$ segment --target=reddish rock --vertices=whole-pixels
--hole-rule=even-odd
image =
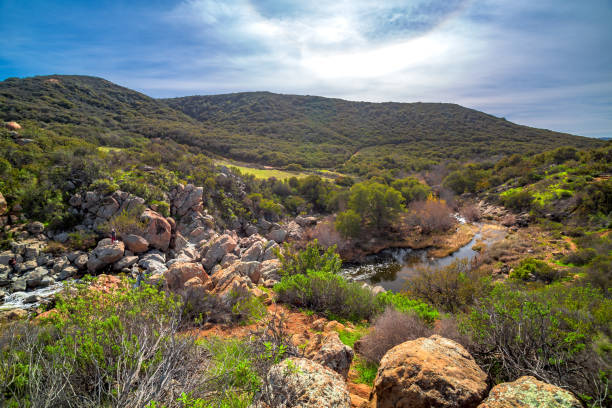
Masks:
[[[14,121],[10,121],[5,124],[5,127],[10,130],[15,131],[21,130],[21,125]]]
[[[122,238],[123,241],[129,250],[134,253],[140,253],[145,252],[149,249],[149,244],[147,240],[141,236],[133,234],[130,234]]]
[[[171,225],[162,215],[147,208],[142,214],[142,218],[148,221],[146,232],[144,238],[148,241],[149,245],[160,250],[165,251],[168,249],[171,237]]]
[[[371,407],[382,408],[402,408],[423,407],[474,408],[485,398],[487,389],[487,376],[470,355],[460,344],[440,336],[436,335],[427,338],[421,338],[403,343],[394,347],[385,354],[381,361],[370,398]]]
[[[176,262],[171,266],[169,270],[163,273],[169,289],[174,290],[183,288],[187,282],[193,278],[199,278],[201,282],[200,284],[206,286],[208,290],[212,289],[212,283],[210,278],[206,273],[202,266],[198,263]]]

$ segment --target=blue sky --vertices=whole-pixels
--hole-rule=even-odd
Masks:
[[[528,125],[594,137],[612,136],[612,0],[457,0],[317,1],[228,0],[140,1],[0,0],[0,78],[55,74],[78,74],[99,76],[155,97],[163,97],[263,90],[275,92],[328,96],[353,100],[415,102],[453,102]]]

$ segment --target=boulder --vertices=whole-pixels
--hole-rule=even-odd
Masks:
[[[160,252],[154,250],[141,257],[139,261],[138,260],[138,265],[146,270],[148,274],[162,274],[168,270],[168,269],[165,263],[166,258],[164,254]]]
[[[404,407],[441,407],[474,408],[486,397],[487,385],[487,375],[476,363],[473,358],[460,344],[437,335],[427,338],[421,338],[399,344],[387,352],[381,361],[370,397],[372,407],[381,408]]]
[[[477,408],[579,408],[583,406],[570,392],[558,387],[539,381],[531,376],[523,376],[515,381],[506,383],[499,384],[491,389],[489,395]]]
[[[87,267],[88,258],[87,254],[82,254],[76,257],[73,263],[79,270],[85,269],[86,265]]]
[[[0,216],[5,215],[8,211],[8,206],[6,201],[1,192],[0,195]]]
[[[41,286],[42,279],[49,273],[48,269],[42,267],[38,267],[33,270],[27,273],[24,277],[26,279],[27,287],[30,288],[35,288]]]
[[[351,404],[348,388],[343,378],[338,374],[313,361],[302,358],[291,358],[271,367],[267,375],[267,381],[259,402],[255,404],[256,408],[267,406],[271,407],[330,408],[349,408]]]
[[[10,130],[13,131],[17,131],[22,129],[20,128],[22,128],[20,124],[14,121],[10,121],[6,123],[5,122],[5,127]]]
[[[262,261],[277,259],[277,255],[276,254],[277,250],[280,250],[280,246],[276,242],[272,241],[269,241],[268,246],[267,244],[262,258]]]
[[[203,267],[198,263],[176,262],[164,274],[164,275],[168,288],[172,290],[177,290],[183,288],[186,282],[193,278],[197,277],[201,280],[201,284],[207,287],[208,290],[212,289],[212,283],[210,278],[206,273]]]
[[[113,242],[108,237],[99,242],[96,248],[92,252],[89,257],[87,264],[88,271],[92,273],[96,273],[108,265],[118,261],[124,256],[125,246],[122,241],[117,241]]]
[[[321,335],[322,339],[320,348],[315,352],[311,359],[316,362],[335,371],[336,372],[346,379],[354,356],[354,352],[352,348],[342,343],[337,332],[333,331],[326,335],[319,334]]]
[[[317,223],[317,219],[314,217],[310,217],[296,216],[295,221],[299,226],[303,227],[315,225]]]
[[[214,239],[206,253],[203,257],[203,265],[206,270],[211,270],[215,264],[221,260],[225,255],[232,252],[236,248],[237,244],[236,239],[232,235],[228,234],[224,234]]]
[[[291,221],[286,227],[287,235],[287,239],[292,240],[298,240],[296,241],[302,240],[304,235],[304,231],[302,227],[296,222],[295,221]]]
[[[277,243],[282,243],[285,239],[287,235],[287,231],[279,228],[273,230],[268,233],[267,238],[276,242]]]
[[[280,260],[276,259],[267,260],[262,262],[260,266],[260,270],[259,271],[263,280],[267,280],[280,281],[280,276],[279,274],[281,266]]]
[[[135,253],[142,253],[147,251],[149,247],[149,243],[146,239],[141,236],[133,234],[129,234],[122,238],[122,239],[126,246],[131,252]]]
[[[116,262],[113,266],[113,270],[118,271],[120,271],[125,268],[129,268],[130,267],[138,262],[138,256],[124,256],[123,258]]]
[[[112,197],[105,197],[102,204],[99,208],[96,214],[99,217],[103,219],[108,219],[112,217],[119,210],[120,206],[118,202]]]
[[[72,207],[76,207],[77,208],[81,206],[83,201],[82,198],[83,197],[79,194],[75,194],[69,199],[69,203]]]
[[[149,245],[160,250],[165,251],[168,249],[171,237],[171,225],[162,215],[151,210],[147,209],[143,213],[141,218],[148,222],[146,232],[144,238],[148,241]]]
[[[58,280],[64,280],[75,275],[78,271],[76,267],[71,266],[67,266],[61,271],[58,277]]]
[[[241,259],[244,262],[258,261],[262,255],[263,253],[263,244],[259,241],[258,241],[254,243],[242,254]]]
[[[196,187],[190,184],[188,184],[185,188],[179,195],[175,201],[174,205],[176,214],[180,216],[184,216],[189,210],[193,209],[197,209],[201,206],[202,202],[203,191],[203,187]]]
[[[45,227],[44,226],[41,222],[36,221],[27,225],[27,230],[32,234],[37,235],[43,232]]]
[[[25,291],[27,286],[27,284],[26,279],[22,277],[14,280],[12,285],[12,289],[14,292],[21,291]]]

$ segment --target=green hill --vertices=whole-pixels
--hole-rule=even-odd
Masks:
[[[454,104],[422,103],[377,103],[355,102],[312,96],[281,95],[263,92],[161,99],[155,99],[96,77],[54,75],[20,79],[10,78],[0,83],[0,120],[30,120],[63,134],[82,137],[109,146],[127,146],[138,138],[169,138],[202,151],[248,162],[280,166],[296,163],[305,167],[334,168],[351,173],[364,174],[387,170],[418,170],[442,161],[463,161],[517,153],[528,154],[564,145],[579,147],[597,147],[602,141],[518,125],[499,118]]]

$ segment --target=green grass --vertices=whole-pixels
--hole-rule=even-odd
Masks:
[[[376,376],[378,368],[378,365],[368,362],[358,357],[357,358],[354,368],[358,374],[358,376],[355,380],[356,383],[366,384],[370,386],[373,386]]]
[[[122,148],[112,147],[105,146],[102,146],[98,147],[98,150],[104,153],[115,152],[121,151],[125,149]]]
[[[230,167],[234,167],[239,169],[241,173],[255,176],[255,178],[263,179],[267,179],[273,177],[280,180],[284,180],[288,179],[292,177],[301,178],[307,177],[311,173],[301,172],[293,172],[275,169],[264,169],[249,167],[241,165],[236,164],[232,162],[225,160],[216,160],[215,164]]]
[[[364,335],[365,335],[367,331],[367,327],[363,326],[358,326],[353,330],[349,330],[351,331],[345,329],[338,332],[340,340],[342,341],[342,343],[352,348],[353,348],[356,341],[360,339]]]

